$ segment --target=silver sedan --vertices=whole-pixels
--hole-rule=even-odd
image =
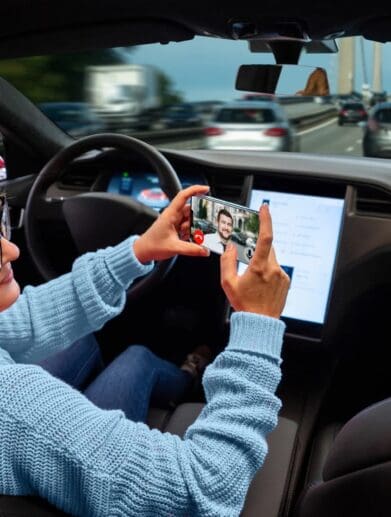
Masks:
[[[294,132],[284,111],[278,103],[270,101],[236,101],[236,102],[224,104],[216,113],[209,126],[204,129],[205,148],[216,150],[247,150],[280,151],[292,151],[295,147],[295,137]]]

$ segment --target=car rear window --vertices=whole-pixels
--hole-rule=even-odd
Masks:
[[[277,119],[276,115],[274,111],[270,109],[249,109],[227,108],[222,108],[216,117],[216,122],[225,123],[238,123],[253,124],[268,123],[275,122]]]
[[[389,109],[383,109],[378,111],[375,115],[375,119],[380,122],[387,123],[391,123],[391,108]]]
[[[344,109],[355,110],[360,110],[364,109],[364,106],[362,104],[356,103],[345,103],[343,107]]]

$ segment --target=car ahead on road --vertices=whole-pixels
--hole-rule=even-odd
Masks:
[[[387,92],[383,91],[385,92],[374,92],[370,98],[370,100],[369,102],[371,107],[374,106],[379,103],[386,102],[387,102]]]
[[[256,209],[267,200],[273,217],[274,247],[278,260],[293,277],[282,318],[286,327],[283,348],[282,377],[276,392],[281,404],[276,430],[266,435],[269,453],[250,485],[238,476],[225,475],[210,462],[188,463],[172,477],[172,491],[164,499],[164,516],[177,515],[170,505],[179,492],[191,504],[183,515],[240,515],[244,517],[386,517],[390,516],[391,435],[391,331],[389,321],[391,290],[391,160],[363,157],[361,148],[351,155],[360,133],[358,127],[337,127],[333,116],[302,131],[307,152],[291,153],[236,149],[217,151],[196,148],[200,142],[186,132],[154,142],[152,147],[122,135],[96,135],[76,141],[48,119],[36,105],[64,95],[83,96],[85,69],[97,63],[138,61],[159,67],[167,79],[161,93],[175,105],[179,98],[233,100],[242,94],[233,89],[237,68],[245,62],[261,62],[262,54],[244,53],[264,38],[271,35],[270,46],[280,58],[296,56],[306,40],[331,42],[334,34],[349,46],[349,36],[365,37],[368,48],[376,41],[391,42],[391,3],[383,2],[356,3],[353,10],[351,1],[327,2],[292,1],[266,2],[181,1],[71,0],[64,2],[2,0],[0,7],[0,108],[1,154],[6,160],[8,178],[2,184],[8,195],[13,225],[12,239],[23,251],[13,270],[21,286],[36,285],[70,270],[73,260],[82,253],[117,243],[127,235],[144,232],[157,216],[137,199],[146,187],[153,197],[174,197],[182,182],[208,184],[212,196]],[[220,259],[212,253],[209,258],[179,257],[168,266],[157,264],[153,272],[130,289],[122,313],[96,334],[107,364],[121,352],[126,344],[144,342],[161,356],[179,365],[196,344],[208,342],[216,353],[225,347],[230,331],[229,317],[233,312],[220,286]],[[180,464],[180,439],[191,440],[192,426],[208,399],[200,386],[179,401],[161,408],[151,404],[147,424],[177,446]],[[52,506],[59,504],[51,477],[37,487],[32,476],[28,491],[50,501],[51,505],[37,497],[0,497],[0,514],[5,517],[47,517],[68,515]],[[151,494],[160,490],[160,479],[147,480],[135,485],[118,517],[156,515]],[[122,490],[111,486],[94,463],[96,499],[101,501],[109,489],[116,497]],[[84,482],[77,474],[78,457],[69,456],[69,468],[62,472],[65,487]],[[30,449],[9,450],[9,444],[3,443],[1,460],[14,453],[14,474],[19,473],[22,451],[30,458]],[[145,449],[149,462],[164,461],[163,451],[147,441]],[[244,436],[249,430],[247,407],[239,407],[237,415]],[[264,337],[254,335],[246,360],[251,364]],[[241,463],[240,434],[230,437],[238,452],[226,460],[237,465]],[[390,72],[389,45],[381,44],[384,79]],[[228,505],[233,501],[243,501],[243,511],[233,512],[215,505],[223,499]],[[199,495],[191,481],[208,476],[208,493]],[[306,61],[317,66],[326,57],[308,53]],[[90,514],[87,502],[72,513],[84,517]],[[345,66],[338,72],[344,80],[350,75]],[[251,452],[257,461],[258,443],[254,442]],[[207,408],[197,422],[202,428]],[[147,506],[138,507],[140,493]],[[258,403],[250,389],[248,399]],[[199,507],[200,497],[210,505]],[[213,433],[223,432],[217,422]],[[334,66],[339,55],[330,55]],[[76,437],[63,435],[72,444]],[[53,473],[57,456],[53,453]],[[9,386],[11,400],[14,386]]]
[[[80,137],[105,131],[105,125],[93,111],[87,103],[81,102],[46,102],[39,104],[39,107],[57,126],[73,137]]]
[[[194,127],[201,126],[202,122],[202,118],[200,114],[194,105],[190,103],[182,103],[184,104],[173,105],[166,108],[162,116],[161,120],[164,127],[168,129],[181,128]]]
[[[164,129],[165,125],[162,120],[164,113],[164,107],[159,107],[157,108],[149,108],[144,110],[138,115],[136,121],[132,124],[132,128],[136,131],[159,130]]]
[[[290,151],[294,149],[295,141],[295,135],[290,123],[284,111],[279,104],[271,101],[257,101],[239,101],[225,104],[218,110],[208,126],[204,130],[204,144],[207,149],[220,150],[245,150],[268,151]]]
[[[368,116],[366,108],[362,102],[344,102],[341,106],[338,115],[338,125],[342,126],[346,123],[356,123],[366,121]]]
[[[369,113],[367,123],[365,124],[363,138],[363,152],[364,156],[373,157],[391,157],[391,102],[384,102],[375,105]]]

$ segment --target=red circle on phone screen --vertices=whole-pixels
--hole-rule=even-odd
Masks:
[[[198,229],[194,230],[193,239],[196,244],[200,245],[203,243],[204,239],[204,235],[202,231]]]

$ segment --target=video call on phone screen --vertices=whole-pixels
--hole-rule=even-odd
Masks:
[[[248,265],[254,253],[259,231],[259,220],[258,213],[236,205],[225,204],[219,200],[214,200],[201,197],[193,197],[191,202],[192,210],[192,225],[191,232],[192,240],[198,244],[204,246],[213,252],[221,254],[223,253],[228,243],[232,243],[236,246],[238,253],[238,260]]]

